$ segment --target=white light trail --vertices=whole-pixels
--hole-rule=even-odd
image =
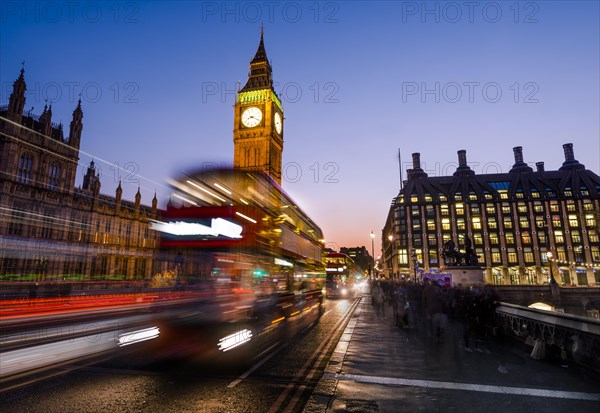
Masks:
[[[245,343],[251,340],[252,336],[252,331],[245,329],[220,339],[218,344],[219,350],[225,352]]]

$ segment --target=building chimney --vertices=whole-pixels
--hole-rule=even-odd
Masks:
[[[457,150],[459,165],[459,167],[465,167],[467,166],[466,151],[467,150],[459,150],[458,152]]]
[[[522,149],[521,145],[513,148],[515,163],[509,172],[533,172],[533,169],[527,165],[524,161]]]
[[[562,166],[559,170],[572,169],[585,169],[585,166],[577,161],[574,156],[573,145],[572,143],[568,143],[563,145],[564,154],[565,156],[565,160]]]
[[[458,152],[457,150],[459,166],[453,175],[455,176],[460,175],[473,175],[475,174],[468,165],[467,163],[466,154],[466,150],[459,150]]]
[[[537,172],[544,172],[545,170],[544,166],[544,162],[536,162],[536,168]]]
[[[522,146],[518,146],[513,148],[515,163],[515,165],[524,163],[523,160]]]
[[[563,145],[565,160],[566,162],[573,161],[575,160],[573,148],[573,144],[572,143],[568,143]]]
[[[413,169],[416,170],[421,169],[420,162],[420,153],[414,153],[412,154],[413,164]]]
[[[412,155],[413,163],[413,167],[411,172],[408,176],[412,178],[421,177],[428,177],[427,173],[425,173],[421,167],[420,162],[420,153],[413,153]]]

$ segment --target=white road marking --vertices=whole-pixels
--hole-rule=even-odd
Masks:
[[[509,394],[526,396],[547,397],[567,399],[586,400],[600,401],[600,394],[596,393],[591,393],[564,391],[547,389],[525,388],[501,386],[437,381],[398,378],[375,376],[371,376],[347,374],[339,374],[325,373],[324,378],[364,383],[390,385],[422,387],[427,388],[457,390],[463,390],[492,393]]]
[[[281,346],[280,348],[270,354],[258,362],[248,370],[244,373],[237,379],[230,383],[226,388],[233,388],[255,371],[255,370],[267,361],[281,350]],[[262,353],[264,353],[271,350],[279,344],[278,341]]]

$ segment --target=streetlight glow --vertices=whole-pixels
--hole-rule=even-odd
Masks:
[[[372,255],[371,274],[371,278],[374,278],[374,267],[375,263],[374,248],[374,234],[373,230],[372,230],[370,235],[372,240]]]

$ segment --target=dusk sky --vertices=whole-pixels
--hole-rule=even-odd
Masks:
[[[233,106],[238,83],[244,84],[260,38],[260,26],[264,23],[265,45],[284,110],[283,187],[322,229],[329,246],[365,246],[371,251],[371,230],[376,233],[375,256],[379,255],[381,233],[392,198],[399,193],[400,181],[398,153],[401,149],[403,176],[414,152],[421,152],[422,167],[432,176],[453,174],[457,164],[457,150],[466,149],[469,164],[476,173],[507,172],[514,162],[512,147],[522,146],[526,163],[545,162],[546,170],[557,170],[564,160],[563,143],[574,143],[575,158],[597,174],[600,170],[600,13],[598,1],[478,2],[157,2],[30,2],[2,1],[0,27],[0,104],[7,104],[12,85],[25,61],[26,109],[40,115],[46,99],[52,102],[53,122],[63,122],[66,132],[80,93],[85,117],[77,184],[81,186],[83,173],[92,158],[101,169],[102,193],[113,195],[120,177],[126,199],[132,200],[139,184],[143,203],[149,204],[156,190],[160,207],[167,204],[169,191],[164,181],[179,171],[212,163],[233,164]]]

